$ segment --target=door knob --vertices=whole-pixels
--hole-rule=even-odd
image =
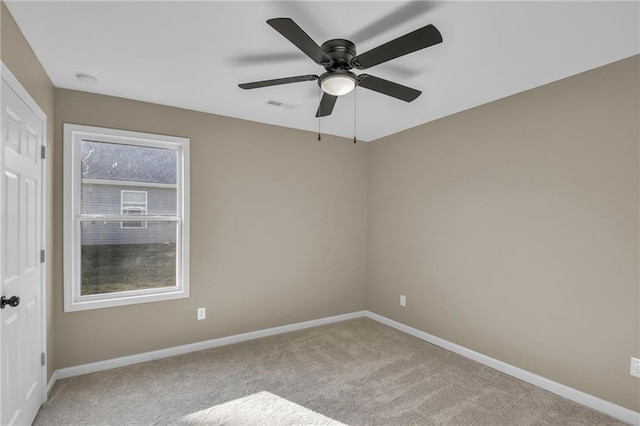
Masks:
[[[9,298],[4,297],[3,295],[0,299],[0,309],[4,309],[7,304],[12,307],[16,307],[18,306],[20,302],[20,298],[17,296],[13,296]]]

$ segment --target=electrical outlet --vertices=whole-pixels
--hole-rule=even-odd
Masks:
[[[630,372],[631,375],[636,377],[640,377],[640,358],[636,358],[632,357],[631,359]]]
[[[206,308],[202,307],[197,309],[197,320],[202,320],[206,319]]]
[[[406,307],[406,299],[405,295],[400,295],[400,305],[404,307]]]

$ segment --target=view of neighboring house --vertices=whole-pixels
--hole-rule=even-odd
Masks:
[[[101,142],[82,141],[82,192],[81,213],[108,216],[118,215],[131,216],[176,216],[176,185],[177,167],[176,152],[172,150]],[[118,222],[91,222],[82,224],[82,245],[131,244],[156,243],[176,243],[176,224],[169,222],[129,221]]]

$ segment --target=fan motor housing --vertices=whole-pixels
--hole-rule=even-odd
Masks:
[[[332,63],[324,67],[328,71],[339,69],[347,70],[352,68],[351,62],[356,55],[356,48],[354,43],[345,39],[331,39],[322,44],[321,49],[329,56],[333,59]]]

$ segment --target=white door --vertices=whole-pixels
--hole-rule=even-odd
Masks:
[[[0,342],[0,374],[1,380],[0,425],[15,425],[31,424],[43,402],[43,383],[41,362],[42,338],[41,303],[42,303],[40,250],[42,246],[42,172],[41,147],[43,143],[44,123],[10,87],[3,78],[1,92],[1,140],[0,163],[1,178],[0,193],[0,237],[2,242],[0,250],[0,295],[5,299],[0,314],[1,319]]]

